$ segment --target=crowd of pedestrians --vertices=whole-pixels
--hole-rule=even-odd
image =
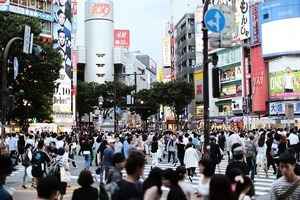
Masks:
[[[45,132],[39,133],[13,134],[7,134],[5,138],[1,139],[0,148],[0,199],[9,200],[13,198],[4,187],[6,178],[19,163],[25,167],[22,187],[27,190],[29,181],[32,187],[36,189],[38,198],[52,200],[63,199],[68,185],[71,181],[71,170],[80,167],[74,158],[80,158],[84,160],[84,165],[78,179],[79,188],[72,193],[72,200],[86,199],[117,200],[157,200],[161,199],[174,200],[189,200],[193,199],[214,200],[247,200],[256,198],[255,193],[254,183],[259,171],[264,171],[266,177],[271,166],[273,173],[278,178],[273,184],[269,198],[273,200],[286,199],[300,199],[299,155],[300,147],[300,130],[294,128],[289,130],[285,129],[225,130],[212,130],[207,139],[202,133],[187,131],[181,131],[177,132],[167,131],[161,133],[153,132],[146,132],[139,130],[123,130],[117,134],[109,132],[91,132],[84,128],[75,129],[70,133],[62,133],[58,134]],[[226,160],[228,164],[224,175],[219,174],[221,160]],[[151,170],[148,176],[143,175],[146,163],[151,164]],[[159,168],[160,163],[169,163],[169,166],[177,167],[175,171],[173,168],[163,169]],[[199,177],[199,182],[197,186],[191,184],[195,176]],[[99,177],[100,182],[95,182],[94,173]],[[32,176],[33,180],[27,180],[29,172]],[[91,166],[98,168],[93,172]]]

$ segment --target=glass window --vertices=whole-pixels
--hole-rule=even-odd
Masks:
[[[28,0],[22,0],[20,1],[21,5],[26,6],[28,6]]]
[[[14,4],[19,4],[18,0],[11,0],[10,2]]]
[[[41,23],[42,28],[42,32],[43,34],[47,34],[51,35],[51,22],[43,21]]]
[[[36,8],[36,0],[30,0],[30,4],[29,7]]]

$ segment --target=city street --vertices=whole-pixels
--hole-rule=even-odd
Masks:
[[[36,190],[30,187],[27,189],[22,188],[20,183],[23,177],[24,167],[18,165],[17,170],[10,175],[7,179],[7,186],[10,191],[13,192],[14,200],[30,200],[36,198]],[[269,170],[269,176],[267,179],[263,171],[259,171],[257,176],[255,178],[255,182],[254,182],[256,194],[256,199],[265,200],[269,199],[268,195],[270,191],[272,183],[276,179],[271,170]],[[76,156],[76,160],[77,168],[73,168],[70,164],[70,169],[72,177],[71,176],[72,183],[71,181],[70,187],[68,187],[66,196],[63,198],[67,200],[71,198],[73,190],[79,187],[77,183],[77,179],[80,172],[83,167],[83,158],[80,156]],[[216,173],[224,174],[228,163],[226,160],[223,160],[217,168]],[[179,165],[174,166],[173,164],[169,164],[165,161],[162,162],[157,166],[163,169],[171,168],[175,169]],[[195,189],[199,183],[199,178],[200,177],[196,176],[192,178],[192,184],[187,177],[185,182],[191,184]],[[148,177],[148,175],[151,169],[151,164],[147,163],[145,167],[144,174],[144,178]],[[96,168],[94,165],[91,169],[95,178],[95,181],[99,181],[99,177],[95,173]],[[164,196],[166,199],[166,194],[168,190],[167,188],[164,188]],[[28,178],[27,185],[30,186],[30,182]],[[126,176],[126,172],[123,170],[124,176]],[[196,171],[198,175],[199,173],[198,168]],[[95,186],[98,184],[95,182]]]

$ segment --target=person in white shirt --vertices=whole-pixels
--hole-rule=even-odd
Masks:
[[[294,132],[292,131],[289,136],[288,138],[290,146],[294,146],[298,144],[299,143],[299,139],[298,135]]]
[[[117,137],[114,145],[114,153],[122,153],[123,145],[120,140],[119,137]]]
[[[192,184],[186,182],[185,180],[186,172],[186,168],[184,166],[180,166],[176,168],[176,172],[179,182],[178,180],[178,184],[181,188],[185,195],[187,200],[191,200],[192,198],[192,196],[196,191],[193,186]]]

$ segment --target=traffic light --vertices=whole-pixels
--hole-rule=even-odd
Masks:
[[[212,83],[213,97],[216,98],[220,97],[220,89],[219,74],[219,69],[214,67],[212,70]]]

